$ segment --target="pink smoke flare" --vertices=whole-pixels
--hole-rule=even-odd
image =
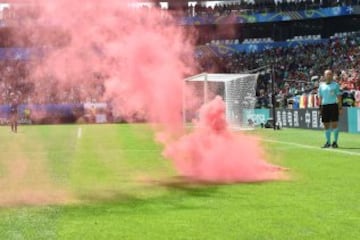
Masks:
[[[156,132],[160,129],[159,138],[165,146],[164,154],[171,159],[180,174],[201,180],[220,182],[254,181],[279,179],[277,168],[265,162],[263,150],[256,139],[242,134],[235,135],[228,130],[225,118],[223,101],[218,98],[201,110],[200,119],[194,131],[188,135],[182,135],[182,115],[183,95],[191,95],[192,91],[184,87],[184,76],[194,73],[196,66],[194,59],[194,40],[196,36],[193,31],[185,31],[169,13],[154,9],[130,9],[126,3],[118,0],[94,1],[54,0],[50,1],[39,1],[42,10],[35,22],[24,27],[24,31],[31,32],[40,25],[52,25],[61,30],[59,35],[49,33],[49,31],[40,32],[37,36],[41,42],[51,42],[46,55],[34,65],[30,75],[39,96],[48,90],[60,95],[64,92],[70,91],[81,100],[97,93],[98,86],[104,86],[104,91],[99,100],[112,102],[114,112],[120,114],[129,121],[139,117],[157,125]],[[49,88],[49,76],[55,81]],[[198,96],[192,95],[195,103]]]
[[[174,163],[180,174],[195,180],[214,182],[226,182],[224,183],[263,181],[279,179],[283,177],[281,168],[267,163],[264,159],[264,152],[260,145],[259,140],[253,137],[239,133],[235,134],[231,132],[228,128],[225,116],[225,105],[220,96],[216,98],[212,101],[200,109],[200,119],[196,124],[193,132],[168,145],[164,152],[164,155],[174,160]]]

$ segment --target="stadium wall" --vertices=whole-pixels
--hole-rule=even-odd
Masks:
[[[319,112],[318,108],[309,108],[307,109],[277,109],[276,113],[277,120],[283,128],[298,128],[303,129],[322,130],[323,126]],[[340,131],[352,133],[360,133],[360,108],[344,108],[343,113],[340,119],[339,124]],[[257,109],[253,110],[244,110],[244,117],[248,123],[250,119],[255,126],[265,122],[272,117],[270,109]]]
[[[45,124],[68,123],[75,123],[80,118],[85,115],[84,106],[83,104],[22,104],[18,106],[18,122],[22,124]],[[4,125],[8,123],[10,112],[10,105],[0,105],[0,124]]]
[[[276,118],[282,127],[294,128],[309,129],[320,130],[324,128],[323,123],[322,125],[319,109],[315,108],[311,108],[309,109],[288,109],[276,110]],[[339,127],[340,131],[347,132],[349,131],[348,115],[346,107],[339,121]]]
[[[23,104],[18,106],[18,115],[19,123],[24,124],[43,124],[80,123],[101,123],[112,122],[112,114],[110,113],[107,105],[103,103],[88,103],[84,104]],[[308,108],[306,109],[277,109],[276,114],[277,120],[283,128],[294,128],[318,130],[324,129],[318,108]],[[360,133],[360,108],[345,108],[339,122],[340,131],[352,133]],[[250,110],[246,109],[243,113],[244,122],[257,126],[269,120],[272,116],[270,109],[254,109]],[[8,124],[10,109],[10,105],[0,105],[0,125]]]
[[[349,129],[348,129],[350,133],[360,133],[360,108],[349,108],[347,109],[348,123]]]
[[[244,110],[243,118],[243,122],[247,122],[250,123],[250,122],[255,126],[257,126],[261,124],[261,123],[265,123],[270,117],[270,113],[269,109],[255,109],[253,110]]]

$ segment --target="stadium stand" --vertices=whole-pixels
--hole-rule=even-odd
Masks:
[[[206,6],[204,0],[198,4],[189,6],[188,13],[193,13],[196,15],[227,15],[238,12],[245,13],[260,13],[274,11],[272,12],[287,11],[294,11],[316,9],[330,7],[334,7],[344,5],[355,5],[359,3],[356,0],[352,1],[351,0],[345,1],[327,0],[323,1],[317,0],[313,1],[309,0],[299,1],[270,1],[234,1],[228,2],[224,1],[224,3],[214,5],[214,7]]]
[[[285,23],[267,23],[223,25],[219,24],[209,24],[202,26],[196,26],[200,33],[198,43],[209,47],[213,45],[220,47],[234,45],[245,45],[255,47],[261,44],[265,46],[283,41],[289,44],[285,46],[277,46],[254,52],[248,52],[234,51],[229,54],[222,55],[212,54],[203,54],[198,56],[199,66],[198,72],[213,72],[240,73],[259,68],[272,64],[275,68],[276,91],[279,98],[289,95],[295,95],[313,89],[320,79],[325,68],[332,68],[343,89],[354,91],[360,91],[360,34],[357,24],[351,25],[352,18],[345,20],[351,23],[342,31],[332,32],[328,31],[324,34],[325,25],[319,25],[324,20],[320,18],[308,23],[301,20]],[[91,89],[83,89],[75,85],[62,94],[55,94],[51,92],[56,90],[55,81],[40,79],[36,81],[27,81],[27,72],[32,63],[14,57],[10,59],[1,59],[0,64],[0,104],[6,104],[11,94],[17,94],[22,96],[22,101],[28,103],[59,103],[95,101],[101,98],[104,86],[98,85]],[[308,10],[344,6],[358,6],[360,2],[352,0],[344,1],[329,0],[280,1],[225,1],[212,7],[205,7],[205,1],[188,4],[183,10],[187,16],[208,15],[219,16],[234,13],[260,13]],[[0,33],[0,47],[4,48],[32,46],[31,39],[24,38],[22,42],[11,42],[12,29],[22,24],[26,20],[38,18],[38,11],[37,7],[27,8],[4,8],[2,15],[2,25]],[[260,75],[257,92],[259,99],[258,107],[267,107],[270,101],[268,97],[270,93],[269,80],[271,74],[267,71],[262,71]],[[37,96],[30,93],[34,87],[32,82],[37,82],[43,89],[44,94]],[[54,38],[59,40],[61,35],[55,31]],[[180,16],[177,8],[174,16]],[[228,31],[229,27],[236,30]],[[360,100],[356,100],[356,104],[359,104]],[[291,34],[284,34],[291,31]],[[307,40],[309,44],[304,44]]]
[[[343,33],[340,39],[337,35],[333,37],[330,41],[318,44],[313,44],[284,48],[274,48],[262,52],[250,53],[236,53],[218,58],[218,57],[202,59],[203,71],[211,71],[215,65],[218,71],[229,73],[236,73],[247,72],[248,70],[260,68],[275,63],[275,79],[277,92],[279,96],[284,96],[289,94],[293,95],[313,88],[315,83],[320,80],[324,70],[328,68],[333,69],[340,84],[343,89],[352,90],[360,90],[360,33]],[[258,88],[258,95],[262,97],[269,94],[270,90],[269,76],[263,74],[259,81]],[[270,102],[262,99],[260,104],[265,106]]]

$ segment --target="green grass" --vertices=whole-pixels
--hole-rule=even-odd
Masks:
[[[145,125],[65,125],[61,126],[21,126],[18,134],[11,134],[8,128],[0,127],[0,202],[5,197],[11,199],[0,207],[0,239],[186,239],[318,239],[360,239],[360,154],[359,135],[340,134],[340,151],[319,149],[324,141],[323,132],[289,129],[278,131],[261,129],[248,133],[262,136],[269,161],[289,167],[292,179],[287,181],[208,186],[180,183],[169,161],[160,156],[162,147],[153,141],[153,134]],[[34,197],[35,204],[28,203],[26,196],[16,193],[41,192],[39,199]],[[41,197],[52,195],[47,204],[42,204]],[[15,189],[12,197],[5,196],[11,189]],[[82,130],[81,138],[77,138],[79,126]]]

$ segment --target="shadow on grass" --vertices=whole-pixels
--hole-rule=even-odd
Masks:
[[[342,149],[355,150],[360,150],[360,147],[340,147],[337,149]]]
[[[206,182],[196,181],[178,176],[180,177],[174,177],[163,179],[151,179],[143,180],[134,184],[133,188],[123,189],[100,190],[91,192],[90,191],[77,195],[77,198],[83,203],[120,203],[151,202],[155,198],[157,202],[162,200],[169,201],[183,197],[213,197],[213,195],[216,191],[219,184],[214,184]]]
[[[165,189],[170,192],[175,192],[190,196],[203,197],[212,197],[217,190],[219,186],[224,184],[213,183],[204,181],[201,181],[181,176],[176,176],[167,179],[157,180],[150,181],[149,183],[153,186],[159,187]]]
[[[133,188],[128,186],[124,188],[119,187],[118,189],[103,190],[93,191],[89,190],[76,196],[79,201],[76,203],[64,206],[65,209],[80,210],[80,208],[89,208],[98,214],[103,214],[99,209],[109,208],[116,209],[115,211],[127,214],[136,214],[139,210],[143,213],[151,213],[155,211],[191,210],[212,207],[196,203],[198,202],[190,199],[199,198],[212,198],[220,197],[216,193],[220,184],[213,184],[205,182],[189,180],[189,179],[182,177],[169,177],[171,178],[159,179],[149,179],[134,183]]]
[[[187,201],[187,199],[198,198],[224,198],[224,196],[217,193],[219,189],[224,186],[243,184],[260,185],[266,182],[226,183],[220,183],[201,181],[180,176],[176,176],[162,179],[149,179],[141,181],[138,185],[134,185],[134,189],[115,189],[90,192],[78,195],[78,198],[82,204],[89,205],[96,205],[111,204],[123,206],[123,210],[128,209],[145,208],[150,205],[149,209],[154,209],[154,206],[165,206],[165,209],[188,209],[201,208],[201,206],[191,204],[192,201]]]

